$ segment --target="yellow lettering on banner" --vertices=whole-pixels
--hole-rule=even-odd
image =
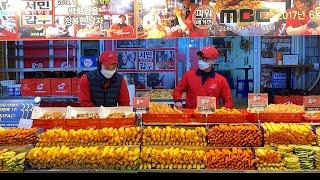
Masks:
[[[304,20],[305,18],[305,11],[298,11],[298,20]]]
[[[281,15],[283,16],[281,16],[283,20],[286,20],[288,17],[288,13],[286,12]]]
[[[103,17],[100,17],[96,18],[96,24],[99,25],[103,23]]]
[[[100,0],[100,4],[104,4],[108,5],[110,2],[110,0]]]
[[[292,19],[296,19],[298,12],[297,11],[293,11],[293,17],[290,18]]]
[[[309,13],[309,18],[313,20],[317,20],[316,19],[315,13],[312,9]]]

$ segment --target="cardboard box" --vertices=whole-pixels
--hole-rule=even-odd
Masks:
[[[71,95],[74,96],[78,96],[79,90],[79,78],[72,78],[72,91]]]
[[[51,79],[51,95],[54,96],[71,96],[71,78],[54,78],[56,79]]]
[[[51,80],[50,78],[46,78],[44,79],[32,79],[33,83],[33,89],[32,96],[50,96],[51,94],[51,86],[50,82]]]

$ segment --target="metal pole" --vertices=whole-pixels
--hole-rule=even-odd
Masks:
[[[8,41],[5,41],[5,70],[8,70],[8,45]],[[8,71],[5,73],[5,79],[8,80],[9,80],[9,75]]]
[[[261,79],[261,37],[257,36],[256,38],[255,36],[253,42],[254,40],[253,47],[254,45],[253,52],[253,59],[254,77],[254,92],[256,93],[260,93]]]
[[[67,39],[67,68],[69,68],[69,41]]]

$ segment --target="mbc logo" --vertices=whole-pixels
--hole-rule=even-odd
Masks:
[[[270,9],[266,8],[267,9],[259,9],[255,10],[249,9],[231,10],[230,9],[226,10],[221,10],[220,15],[220,23],[225,24],[225,23],[252,22],[270,22],[270,18],[263,18],[263,14],[265,14],[270,13]]]

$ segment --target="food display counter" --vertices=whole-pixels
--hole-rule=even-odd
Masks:
[[[214,118],[208,122],[195,122],[195,117],[199,113],[195,110],[179,110],[163,104],[151,104],[150,111],[144,115],[153,114],[157,121],[160,117],[170,119],[170,123],[140,123],[147,116],[136,116],[131,107],[120,107],[108,108],[104,107],[92,108],[74,108],[70,107],[64,108],[34,108],[32,116],[34,123],[31,129],[14,128],[10,129],[0,128],[0,162],[2,171],[37,172],[116,172],[126,173],[165,172],[213,173],[220,172],[254,172],[258,173],[273,172],[318,172],[319,167],[320,143],[320,129],[317,123],[306,122],[302,117],[299,122],[294,121],[281,123],[282,119],[274,116],[268,121],[253,123],[248,122],[244,123],[238,122],[236,117],[228,122],[214,122]],[[264,113],[286,113],[290,114],[299,112],[305,115],[302,106],[287,104],[269,105]],[[252,112],[224,109],[219,109],[216,113],[226,115],[244,113],[246,120]],[[186,114],[190,116],[190,122],[181,122],[176,116]],[[68,122],[86,120],[86,122],[78,123],[76,128],[70,127]],[[52,125],[49,129],[44,129],[43,124],[35,123],[40,120]],[[135,123],[124,124],[130,117]],[[110,121],[115,123],[101,125],[106,121]],[[58,125],[55,121],[65,122]]]

